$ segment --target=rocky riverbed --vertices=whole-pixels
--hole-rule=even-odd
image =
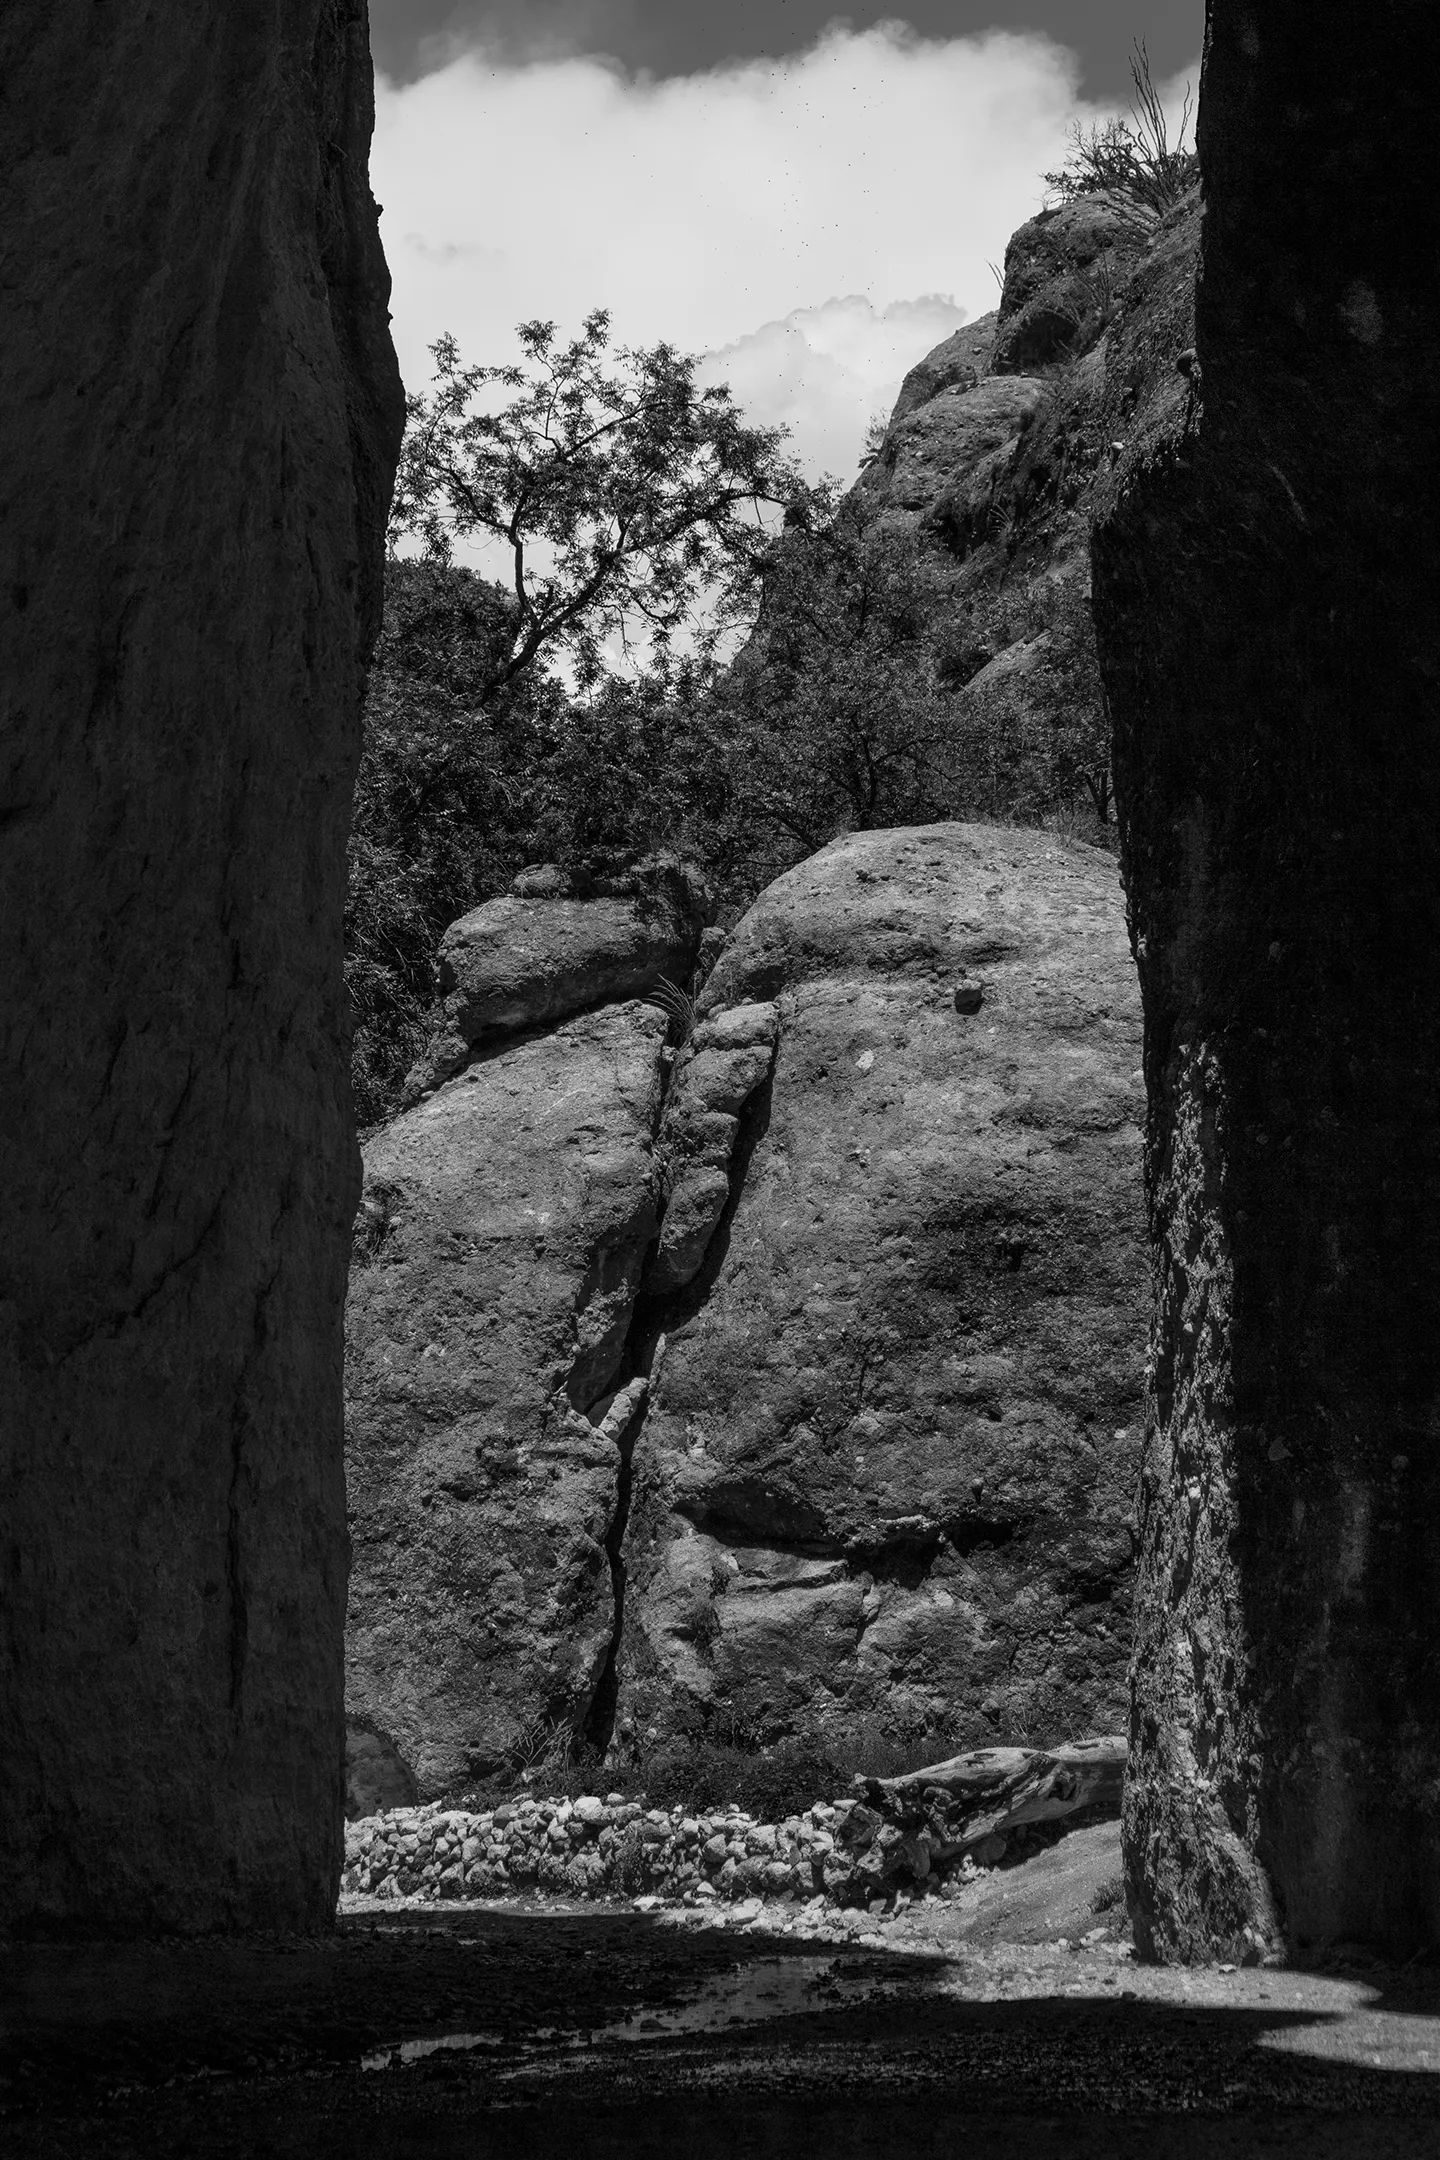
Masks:
[[[1007,1854],[1013,1859],[1047,1838],[1039,1828],[988,1838],[971,1853],[944,1860],[924,1836],[889,1822],[858,1798],[818,1803],[775,1822],[759,1820],[734,1804],[705,1810],[655,1807],[613,1791],[605,1796],[525,1798],[474,1811],[426,1805],[376,1815],[347,1825],[342,1893],[382,1899],[493,1899],[517,1890],[539,1890],[566,1897],[642,1897],[722,1904],[758,1898],[879,1909],[911,1895],[950,1897]]]

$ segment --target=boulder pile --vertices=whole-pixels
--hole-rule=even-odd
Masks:
[[[1125,1745],[1117,1736],[1047,1753],[1010,1749],[980,1750],[903,1778],[857,1781],[858,1794],[835,1803],[819,1802],[778,1822],[762,1822],[733,1804],[706,1810],[652,1807],[618,1793],[576,1798],[525,1797],[476,1812],[422,1805],[349,1823],[341,1890],[381,1897],[487,1898],[527,1889],[577,1897],[656,1895],[698,1902],[817,1897],[838,1905],[868,1905],[901,1892],[946,1893],[983,1868],[1020,1855],[1035,1840],[1048,1842],[1056,1823],[1117,1816]]]
[[[762,1822],[733,1805],[693,1813],[682,1807],[658,1808],[613,1793],[605,1797],[525,1799],[476,1812],[425,1806],[348,1823],[342,1890],[383,1897],[490,1898],[533,1889],[571,1897],[658,1895],[699,1901],[822,1897],[836,1904],[858,1903],[889,1894],[904,1867],[898,1837],[877,1848],[877,1833],[890,1828],[862,1802],[818,1803],[777,1823]]]

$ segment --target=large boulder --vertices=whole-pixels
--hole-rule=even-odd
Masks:
[[[1158,1291],[1137,1595],[1135,1685],[1125,1831],[1129,1893],[1142,1945],[1181,1960],[1366,1940],[1406,1956],[1440,1941],[1440,1445],[1440,1117],[1440,609],[1440,383],[1433,199],[1433,15],[1418,5],[1331,12],[1322,37],[1301,0],[1210,0],[1200,142],[1206,192],[1200,279],[1156,256],[1144,298],[1107,353],[1107,396],[1118,454],[1095,528],[1096,613],[1112,710],[1126,871],[1146,1012],[1150,1193]]]
[[[624,1002],[503,1045],[369,1141],[349,1303],[347,1460],[353,1548],[347,1640],[352,1812],[366,1812],[380,1791],[428,1797],[539,1751],[547,1735],[575,1739],[583,1729],[609,1658],[616,1619],[609,1540],[619,1505],[624,1440],[645,1388],[626,1368],[627,1340],[643,1259],[659,1225],[660,1175],[656,1151],[667,1019],[651,1006]]]
[[[328,1926],[339,1876],[345,1532],[341,1416],[342,1301],[359,1172],[348,1095],[341,903],[364,652],[378,615],[383,524],[404,411],[387,326],[388,286],[367,179],[371,86],[363,0],[159,0],[140,9],[12,0],[0,21],[0,291],[5,414],[0,462],[0,592],[6,617],[0,869],[0,1178],[7,1228],[0,1256],[0,1812],[0,1928],[97,1933]]]
[[[945,390],[974,388],[988,372],[997,321],[994,311],[953,331],[906,373],[889,419],[892,427]]]
[[[678,989],[688,983],[696,963],[702,931],[714,912],[704,884],[683,865],[662,858],[599,890],[575,884],[554,868],[522,873],[513,892],[487,901],[451,925],[441,941],[437,965],[444,1012],[431,1043],[406,1083],[408,1105],[462,1068],[472,1052],[521,1029],[551,1024],[573,1013],[640,996],[666,981]]]
[[[1022,374],[1075,357],[1097,341],[1117,312],[1121,287],[1143,258],[1157,220],[1153,214],[1121,196],[1101,193],[1081,196],[1057,208],[1046,210],[1015,231],[1006,248],[1003,288],[990,364],[994,375]]]
[[[706,990],[693,1063],[678,1077],[666,1125],[686,1135],[722,1114],[731,1191],[679,1267],[652,1276],[644,1325],[652,1388],[633,1463],[617,1729],[621,1744],[649,1748],[719,1723],[766,1743],[804,1730],[1042,1741],[1115,1726],[1123,1715],[1148,1273],[1141,1202],[1139,1005],[1114,860],[1039,833],[944,825],[841,839],[773,884],[733,933]]]
[[[880,456],[868,467],[862,486],[879,509],[914,512],[930,510],[959,473],[967,474],[984,461],[1012,457],[1014,445],[1040,406],[1044,385],[1025,377],[1013,377],[976,383],[959,380],[931,395],[889,426]]]

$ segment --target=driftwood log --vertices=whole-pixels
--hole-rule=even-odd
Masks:
[[[898,1829],[906,1846],[922,1840],[930,1863],[940,1865],[987,1847],[1025,1825],[1069,1819],[1101,1821],[1120,1816],[1126,1742],[1122,1736],[1103,1736],[1043,1751],[1014,1748],[978,1749],[908,1774],[886,1779],[856,1778],[860,1804],[851,1814],[847,1843],[866,1839],[868,1813],[878,1828],[889,1825],[891,1844]]]

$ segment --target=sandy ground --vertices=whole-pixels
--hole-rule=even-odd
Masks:
[[[1118,1871],[1116,1832],[1081,1831],[1023,1867],[998,1871],[948,1907],[930,1899],[895,1917],[820,1915],[786,1904],[717,1916],[541,1900],[381,1909],[353,1899],[328,1941],[9,1947],[4,1956],[0,2144],[12,2156],[277,2154],[344,2160],[689,2155],[1036,2155],[1038,2160],[1166,2160],[1440,2154],[1440,1969],[1335,1961],[1325,1970],[1163,1970],[1135,1962],[1116,1912],[1095,1913],[1095,1892]]]

